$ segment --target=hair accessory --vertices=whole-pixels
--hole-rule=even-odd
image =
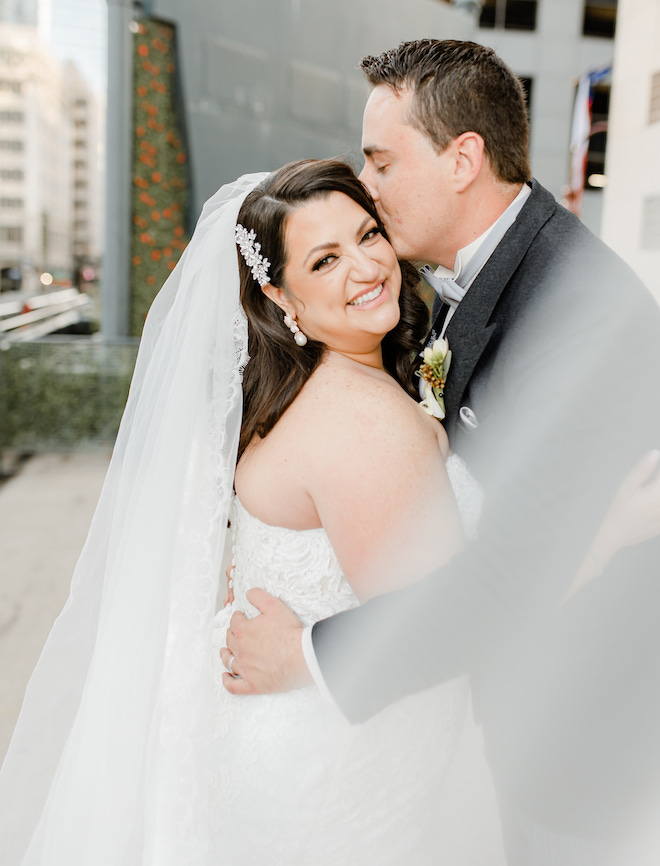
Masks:
[[[253,277],[259,284],[262,287],[269,283],[268,271],[271,263],[260,253],[261,245],[256,240],[256,234],[254,230],[247,231],[242,225],[237,224],[235,234],[237,244],[239,245],[240,251],[246,263],[251,269]]]
[[[284,315],[284,323],[291,331],[294,336],[294,339],[297,345],[301,347],[307,344],[307,337],[300,329],[295,320],[287,314]]]

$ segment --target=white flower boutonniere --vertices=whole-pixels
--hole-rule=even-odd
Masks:
[[[451,353],[447,340],[443,338],[435,341],[432,346],[424,349],[423,356],[423,363],[417,373],[425,382],[425,398],[420,404],[428,414],[441,420],[445,418],[444,389],[447,375],[451,361]]]

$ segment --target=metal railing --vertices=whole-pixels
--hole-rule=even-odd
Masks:
[[[89,295],[80,292],[75,287],[59,291],[48,292],[26,298],[23,302],[12,300],[0,304],[0,333],[13,341],[31,341],[67,327],[80,323],[87,314],[90,303]]]

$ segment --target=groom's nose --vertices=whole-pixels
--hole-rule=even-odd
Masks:
[[[375,170],[366,163],[359,175],[359,179],[367,189],[375,203],[378,201],[377,186],[375,182]]]

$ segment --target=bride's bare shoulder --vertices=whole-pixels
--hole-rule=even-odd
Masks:
[[[371,407],[375,404],[380,404],[382,412],[388,413],[404,406],[409,411],[414,408],[414,403],[391,377],[382,371],[373,369],[354,362],[344,362],[331,359],[321,364],[306,384],[301,394],[300,407],[301,411],[307,412],[314,407],[314,417],[321,417],[325,420],[335,416],[337,412],[353,414],[358,406]]]
[[[332,358],[319,366],[296,401],[295,412],[299,424],[320,443],[329,439],[344,443],[350,441],[373,445],[377,439],[382,445],[390,444],[402,447],[404,443],[413,443],[419,448],[420,439],[434,438],[442,432],[437,422],[424,415],[414,400],[387,373],[352,362]]]
[[[287,464],[304,485],[326,530],[333,520],[327,515],[336,514],[336,502],[347,510],[349,499],[360,513],[372,507],[373,500],[402,503],[409,489],[424,490],[432,477],[435,490],[445,490],[448,483],[444,469],[446,435],[438,421],[425,414],[416,402],[386,373],[357,365],[337,363],[321,365],[309,380],[287,414],[287,426],[282,428],[282,444],[286,436]]]

